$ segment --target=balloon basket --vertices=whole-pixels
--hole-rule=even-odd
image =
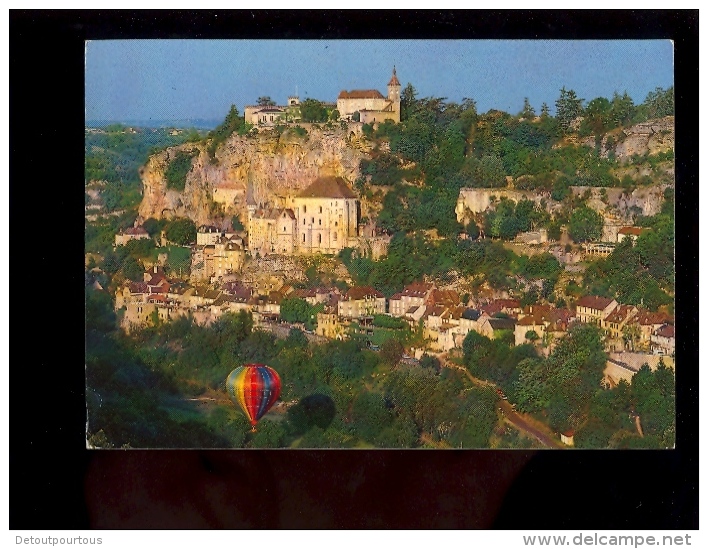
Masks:
[[[250,430],[251,433],[256,433],[257,431],[255,426],[253,426]]]

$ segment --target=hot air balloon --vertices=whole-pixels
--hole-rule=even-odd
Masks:
[[[264,364],[247,364],[233,370],[226,379],[226,389],[232,401],[242,409],[251,423],[253,432],[258,421],[271,407],[279,397],[281,389],[281,381],[276,371]]]

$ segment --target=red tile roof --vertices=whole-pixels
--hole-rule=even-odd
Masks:
[[[633,311],[634,307],[630,305],[619,305],[610,313],[606,319],[607,322],[614,322],[619,323],[625,321]]]
[[[675,326],[669,324],[664,325],[655,332],[657,336],[669,338],[675,338]]]
[[[433,287],[433,285],[429,283],[413,282],[404,288],[402,295],[413,297],[424,297]]]
[[[633,227],[623,227],[619,229],[618,233],[623,234],[639,236],[643,231],[644,229],[640,227],[635,227],[631,226]]]
[[[351,92],[344,90],[341,91],[337,99],[386,99],[378,90],[368,89],[370,90],[352,90]]]
[[[576,307],[580,306],[596,310],[604,310],[607,306],[611,304],[613,300],[609,298],[602,297],[596,296],[585,296],[577,300]]]
[[[388,86],[400,86],[400,82],[397,78],[395,67],[394,66],[392,76],[388,84]]]
[[[636,316],[636,321],[641,325],[647,326],[648,325],[657,325],[662,324],[670,320],[669,316],[663,313],[657,312],[651,312],[645,309],[640,309]]]
[[[439,305],[443,304],[446,305],[456,305],[460,304],[460,296],[456,291],[452,290],[444,290],[434,289],[429,296],[428,301],[430,304]]]
[[[308,187],[302,191],[298,196],[303,197],[332,198],[356,198],[356,194],[351,190],[344,179],[340,177],[328,176],[318,178]]]
[[[358,300],[370,297],[382,298],[385,297],[382,293],[371,287],[367,286],[365,287],[353,287],[348,290],[345,296],[348,300]]]

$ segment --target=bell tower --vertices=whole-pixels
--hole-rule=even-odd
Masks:
[[[400,122],[400,96],[401,86],[396,74],[396,69],[394,64],[392,76],[387,86],[388,90],[388,98],[392,103],[393,111],[398,113],[398,118],[397,122]]]

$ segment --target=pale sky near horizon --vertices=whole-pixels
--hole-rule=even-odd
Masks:
[[[421,97],[442,97],[458,102],[467,97],[476,100],[479,113],[497,109],[513,113],[520,111],[526,96],[538,112],[545,101],[553,114],[561,86],[572,89],[585,101],[627,91],[637,105],[656,87],[669,88],[673,83],[673,46],[669,40],[354,40],[108,40],[86,42],[85,116],[87,120],[153,120],[198,118],[222,119],[234,103],[242,114],[244,105],[254,103],[259,96],[269,96],[279,104],[285,104],[288,94],[334,102],[342,89],[377,89],[384,94],[395,63],[400,84],[412,83]]]

